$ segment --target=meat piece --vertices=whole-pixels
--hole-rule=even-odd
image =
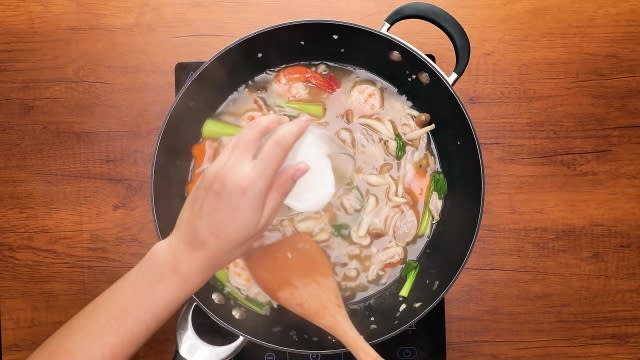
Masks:
[[[405,206],[402,210],[401,215],[397,218],[393,227],[394,241],[400,245],[405,246],[413,240],[417,231],[418,223],[417,218],[415,214],[409,207]]]
[[[364,115],[371,115],[379,112],[383,106],[383,96],[382,91],[373,81],[367,80],[360,80],[355,83],[350,92],[348,101],[357,113]]]

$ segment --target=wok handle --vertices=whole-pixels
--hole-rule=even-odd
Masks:
[[[218,346],[210,344],[201,339],[194,330],[192,320],[193,311],[196,306],[200,306],[191,298],[183,308],[179,316],[177,323],[177,349],[173,359],[176,360],[225,360],[230,359],[241,350],[247,341],[244,337],[240,337],[230,344],[222,346]]]
[[[441,8],[431,4],[419,2],[413,2],[401,6],[396,9],[386,18],[380,32],[388,33],[388,30],[397,22],[408,19],[420,19],[435,25],[445,33],[452,43],[455,51],[456,60],[453,73],[446,78],[452,86],[464,72],[469,62],[470,56],[470,44],[468,36],[459,22],[452,16]]]

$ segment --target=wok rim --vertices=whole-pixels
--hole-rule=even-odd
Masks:
[[[155,196],[155,174],[159,147],[163,138],[164,132],[175,107],[186,90],[202,71],[228,50],[257,35],[279,28],[312,23],[323,23],[344,26],[366,31],[387,38],[419,58],[428,66],[432,68],[437,75],[446,85],[464,114],[475,143],[478,160],[480,180],[479,207],[474,233],[464,258],[457,270],[440,295],[427,307],[410,321],[384,336],[367,342],[371,344],[376,344],[395,336],[406,329],[410,325],[420,320],[438,304],[450,290],[459,277],[468,262],[478,237],[482,221],[484,209],[485,187],[484,164],[479,139],[468,112],[455,90],[440,68],[430,61],[425,60],[424,54],[417,52],[410,43],[405,41],[398,37],[358,24],[345,21],[328,19],[303,19],[279,23],[259,29],[240,37],[218,51],[200,66],[185,83],[175,96],[165,116],[158,133],[152,161],[150,194],[152,213],[155,231],[159,241],[164,240],[161,235],[156,211]],[[341,353],[348,350],[344,348],[329,350],[301,350],[275,345],[243,333],[219,318],[199,299],[198,294],[202,289],[214,286],[208,281],[190,297],[198,303],[204,312],[221,326],[236,335],[247,339],[257,344],[276,350],[293,353],[306,354],[310,353],[327,354]]]

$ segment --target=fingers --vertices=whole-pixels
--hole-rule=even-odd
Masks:
[[[275,178],[267,195],[261,221],[261,228],[271,223],[276,214],[282,205],[284,201],[295,185],[298,179],[299,179],[308,171],[309,167],[306,163],[302,163],[287,165],[279,171]]]
[[[263,141],[263,138],[271,132],[274,128],[283,123],[289,122],[287,117],[270,114],[271,115],[262,116],[247,124],[239,134],[231,139],[226,146],[224,146],[220,154],[214,162],[223,167],[230,158],[238,165],[238,160],[243,161],[247,161],[253,159],[257,150]],[[253,140],[257,138],[259,140]]]
[[[311,118],[307,116],[302,116],[279,127],[266,142],[257,157],[259,169],[265,178],[272,179],[281,167],[292,148],[304,133],[311,123]]]
[[[268,115],[262,116],[247,124],[239,134],[233,139],[232,150],[233,154],[242,160],[249,159],[253,159],[258,150],[263,143],[263,139],[277,127],[288,122],[288,117],[272,114]]]

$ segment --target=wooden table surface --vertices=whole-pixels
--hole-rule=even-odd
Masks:
[[[485,163],[486,203],[478,241],[466,268],[447,297],[447,351],[450,359],[640,359],[640,86],[640,7],[636,1],[476,0],[436,0],[436,4],[450,11],[465,27],[473,44],[470,67],[455,87],[476,125]],[[403,1],[334,0],[297,2],[287,1],[145,1],[3,0],[0,6],[0,200],[3,206],[0,228],[0,308],[3,359],[23,359],[60,325],[136,263],[156,240],[150,206],[150,174],[152,153],[159,129],[173,98],[173,66],[178,61],[206,59],[238,37],[272,24],[300,18],[334,18],[378,28],[387,14]],[[452,48],[444,35],[428,24],[411,20],[395,26],[393,32],[438,57],[439,64],[449,72],[453,62]],[[175,324],[171,321],[135,355],[137,359],[166,359],[173,353]]]

